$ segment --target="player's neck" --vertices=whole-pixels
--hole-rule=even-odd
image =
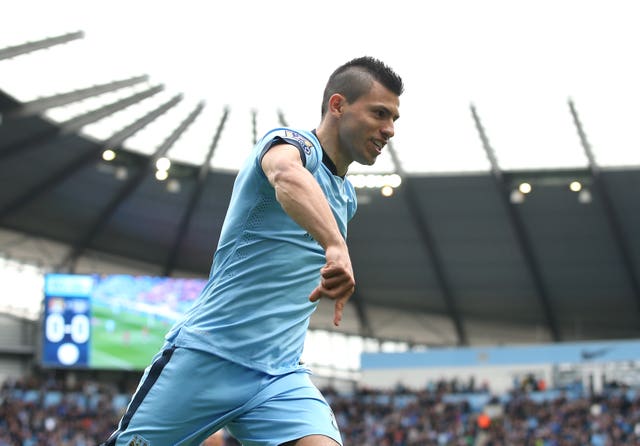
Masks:
[[[350,161],[345,158],[340,150],[338,141],[337,132],[331,131],[331,127],[325,126],[323,121],[317,128],[315,132],[317,137],[321,144],[324,151],[335,165],[337,171],[337,175],[344,177],[347,173]]]

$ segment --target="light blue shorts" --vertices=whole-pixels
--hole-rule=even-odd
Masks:
[[[271,376],[201,351],[183,348],[169,347],[158,353],[153,362],[146,370],[118,428],[104,446],[124,446],[132,444],[141,446],[198,445],[214,432],[224,427],[245,446],[275,446],[306,436],[316,434],[327,436],[342,444],[337,424],[331,409],[304,369],[279,376]]]

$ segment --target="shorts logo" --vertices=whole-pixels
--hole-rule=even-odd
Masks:
[[[136,434],[132,438],[127,445],[128,446],[150,446],[150,445],[149,441],[148,441],[142,437]]]
[[[296,132],[288,130],[285,130],[285,136],[292,139],[296,140],[304,151],[306,155],[311,155],[311,148],[313,145],[308,139]]]

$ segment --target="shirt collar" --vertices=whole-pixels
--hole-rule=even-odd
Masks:
[[[324,149],[321,144],[321,146],[323,155],[322,156],[322,161],[325,166],[330,170],[332,174],[338,176],[337,168],[335,164],[328,155]],[[317,134],[315,128],[312,132],[317,139]]]

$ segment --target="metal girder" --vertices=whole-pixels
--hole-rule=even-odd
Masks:
[[[423,209],[418,198],[418,194],[415,189],[413,179],[405,174],[402,168],[394,148],[390,142],[387,144],[396,172],[402,176],[403,182],[400,192],[407,203],[408,209],[414,224],[420,236],[421,241],[431,260],[433,267],[437,283],[442,293],[444,302],[449,316],[453,322],[456,333],[458,345],[468,345],[468,338],[452,288],[446,275],[444,266],[434,237],[429,226]]]
[[[22,140],[16,141],[6,146],[0,147],[0,160],[13,156],[22,150],[30,150],[58,136],[76,132],[86,125],[97,121],[129,106],[137,103],[163,90],[163,86],[159,85],[135,94],[81,115],[60,123],[57,127],[39,132],[35,132]]]
[[[549,328],[553,342],[561,341],[561,334],[555,317],[552,309],[551,302],[533,247],[519,214],[510,200],[509,195],[510,194],[509,185],[506,183],[493,149],[490,144],[484,128],[475,107],[471,105],[471,113],[483,147],[490,162],[493,176],[502,203],[508,216],[510,224],[514,230],[522,254],[526,265],[530,273],[546,323]]]
[[[114,134],[105,141],[105,147],[115,147],[119,146],[127,139],[165,113],[180,102],[183,96],[180,93],[168,101],[140,118]]]
[[[182,242],[188,230],[192,217],[194,211],[198,204],[204,188],[207,177],[211,169],[210,164],[213,154],[217,146],[226,121],[229,113],[229,109],[225,108],[213,139],[205,159],[201,165],[197,175],[196,184],[180,222],[173,245],[167,258],[163,271],[163,276],[169,276],[174,269]]]
[[[164,156],[180,137],[189,127],[193,123],[204,107],[203,103],[200,103],[187,117],[165,140],[157,149],[153,155],[148,158],[144,166],[137,171],[136,175],[130,177],[119,191],[104,208],[100,214],[90,226],[88,230],[74,243],[71,249],[58,268],[60,271],[66,264],[70,271],[74,271],[76,262],[80,256],[105,226],[120,206],[128,197],[132,195],[142,182],[148,173],[153,170],[156,162],[160,157]]]
[[[252,123],[252,128],[253,144],[255,145],[257,142],[257,112],[255,109],[251,111]]]
[[[94,110],[70,119],[61,124],[63,133],[67,133],[76,132],[86,125],[90,124],[115,113],[154,95],[164,90],[164,85],[158,85],[124,98],[117,101]]]
[[[578,115],[575,105],[571,99],[568,102],[571,114],[579,136],[582,147],[588,160],[589,168],[593,180],[591,187],[600,195],[606,217],[628,279],[634,295],[637,310],[640,311],[640,281],[637,276],[633,255],[629,248],[631,245],[626,238],[619,218],[609,191],[600,169],[596,161],[590,144]]]
[[[150,161],[151,166],[155,165],[156,161],[167,153],[175,143],[197,118],[204,108],[204,102],[200,102],[192,112],[187,117],[165,140],[158,148]]]
[[[277,113],[278,117],[278,120],[281,126],[286,127],[288,127],[288,124],[285,117],[283,112],[280,110],[279,109]]]
[[[169,101],[150,112],[122,130],[111,136],[105,143],[77,157],[61,169],[33,186],[12,201],[0,208],[0,220],[4,218],[8,215],[20,209],[39,196],[49,191],[64,180],[75,173],[81,168],[87,164],[95,161],[99,158],[105,146],[110,147],[118,146],[126,139],[165,112],[176,104],[181,100],[181,95],[177,95]]]
[[[38,114],[50,108],[66,105],[78,101],[137,84],[148,80],[148,75],[143,75],[126,79],[89,87],[68,92],[53,95],[41,98],[21,104],[18,104],[14,109],[10,110],[5,113],[5,118],[19,118]]]
[[[36,41],[0,49],[0,60],[11,58],[23,54],[65,43],[74,40],[79,39],[84,37],[84,33],[80,31],[62,35],[56,37],[52,37]]]
[[[349,300],[353,303],[358,317],[360,330],[358,334],[363,337],[375,337],[375,334],[367,314],[366,307],[364,300],[361,295],[356,288],[356,290]]]

